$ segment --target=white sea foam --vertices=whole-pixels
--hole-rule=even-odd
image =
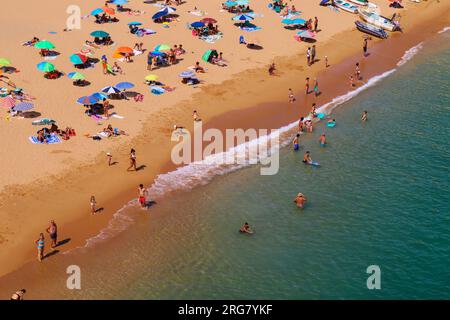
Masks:
[[[397,64],[397,66],[401,66],[403,65],[414,57],[423,47],[423,42],[422,42],[417,45],[413,47],[406,51],[400,60]]]
[[[448,27],[444,27],[442,30],[438,31],[438,34],[441,34],[447,32],[449,29],[450,31],[450,26],[446,26]]]
[[[263,145],[267,146],[267,140],[273,138],[273,133],[267,136],[263,136],[256,139],[230,149],[223,153],[212,155],[201,161],[194,162],[190,164],[180,167],[173,171],[158,175],[150,188],[148,189],[150,198],[157,199],[170,192],[178,190],[189,190],[198,186],[208,184],[214,177],[226,174],[244,167],[252,165],[254,159],[261,160],[258,153],[252,152],[259,149],[253,147],[256,145]],[[126,213],[127,209],[139,207],[136,199],[129,202],[123,207],[115,213],[108,226],[104,229],[96,236],[91,238],[86,241],[86,248],[98,242],[109,238],[119,233],[127,228],[134,220]],[[380,81],[394,73],[397,69],[394,68],[371,78],[363,85],[338,97],[316,109],[318,113],[330,114],[332,110],[360,94],[362,92],[380,82]],[[291,143],[293,134],[297,131],[298,120],[279,129],[280,144],[279,147],[283,147]],[[407,50],[396,66],[401,66],[414,57],[423,46],[423,42]],[[228,161],[216,163],[213,158],[222,159],[230,159],[230,157],[235,159],[235,160],[243,158],[247,160],[242,164],[237,161],[232,164]]]

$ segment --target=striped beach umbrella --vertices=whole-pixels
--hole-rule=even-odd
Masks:
[[[85,76],[82,74],[78,72],[71,72],[67,75],[70,79],[75,80],[81,80],[85,79]]]
[[[42,41],[37,42],[34,46],[39,49],[47,49],[47,50],[55,48],[55,47],[51,42],[44,40]]]
[[[152,16],[152,20],[155,20],[160,18],[171,13],[175,12],[176,10],[175,8],[171,7],[166,7],[158,11]]]
[[[75,65],[80,65],[86,63],[88,61],[88,57],[84,55],[80,54],[74,54],[69,57],[69,58],[71,62]]]
[[[102,92],[109,94],[120,93],[121,91],[121,90],[113,86],[109,86],[104,88],[103,87]]]
[[[135,87],[135,85],[129,82],[121,82],[117,84],[116,85],[115,87],[121,90],[131,89],[131,88]]]
[[[254,20],[254,17],[253,17],[249,15],[244,14],[240,14],[232,18],[232,20],[237,21],[247,21]]]
[[[14,107],[16,105],[15,100],[11,95],[7,96],[1,100],[1,104],[3,107],[10,108]]]
[[[37,69],[40,71],[45,72],[51,72],[55,70],[55,68],[53,64],[43,61],[45,62],[42,62],[37,65]]]

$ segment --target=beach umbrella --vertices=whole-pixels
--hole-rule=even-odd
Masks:
[[[116,51],[116,52],[121,53],[128,53],[130,54],[134,52],[132,48],[124,46],[125,47],[119,47]]]
[[[32,122],[32,125],[47,125],[51,124],[56,123],[56,121],[48,118],[44,118],[42,119],[36,120]]]
[[[191,27],[196,28],[200,28],[205,26],[205,23],[200,21],[198,21],[193,23],[192,22]]]
[[[249,4],[249,0],[236,0],[237,5],[244,6],[242,5],[247,5]]]
[[[47,49],[47,50],[55,48],[55,47],[51,42],[44,40],[42,41],[37,42],[34,46],[39,49]]]
[[[154,51],[150,52],[150,55],[153,56],[165,56],[166,54],[166,53],[158,51]]]
[[[91,11],[90,15],[94,16],[100,14],[104,12],[105,11],[101,8],[97,8],[95,9],[92,11]]]
[[[103,38],[110,36],[108,35],[110,34],[104,31],[99,30],[92,32],[90,35],[94,37]]]
[[[304,38],[311,39],[315,37],[315,34],[312,32],[308,30],[303,30],[299,32],[298,31],[297,35],[302,38]]]
[[[283,19],[281,22],[281,23],[289,25],[294,24],[293,20],[291,19]]]
[[[78,72],[71,72],[67,75],[70,79],[75,80],[81,80],[85,79],[85,76],[82,74]]]
[[[185,71],[180,74],[179,76],[183,78],[190,78],[195,77],[195,73],[194,72],[189,70],[190,71]]]
[[[215,50],[208,50],[203,54],[202,59],[203,60],[206,62],[208,62],[211,55]]]
[[[14,107],[16,105],[15,100],[12,96],[9,95],[1,100],[1,104],[3,107],[10,108]]]
[[[4,58],[0,58],[0,67],[9,66],[11,65],[11,62],[8,60]]]
[[[44,72],[51,72],[55,70],[55,69],[54,65],[48,62],[42,62],[38,64],[37,67],[38,70]]]
[[[157,45],[154,49],[154,51],[167,51],[171,49],[171,47],[169,45],[165,44],[159,44],[161,45]]]
[[[103,87],[102,92],[109,94],[120,93],[121,91],[121,90],[113,86],[109,86],[104,88]]]
[[[134,22],[129,22],[128,25],[133,26],[139,26],[143,24],[141,22],[133,21]]]
[[[102,100],[108,98],[107,94],[101,92],[97,92],[91,95],[91,97],[93,97],[98,100]]]
[[[175,12],[176,10],[175,8],[171,7],[166,7],[158,11],[152,16],[152,20],[155,20],[160,18],[171,13]]]
[[[91,105],[96,103],[100,100],[98,98],[91,96],[86,96],[79,98],[77,101],[77,103],[84,105]]]
[[[112,1],[113,4],[118,5],[123,5],[129,2],[127,1],[129,0],[116,0]]]
[[[114,15],[115,14],[115,10],[112,8],[108,7],[104,6],[106,7],[103,7],[104,12],[105,12],[110,15]]]
[[[292,20],[294,24],[297,24],[302,25],[307,23],[307,21],[303,19],[299,18],[294,19]]]
[[[84,55],[80,54],[74,54],[69,57],[69,58],[71,62],[75,65],[80,65],[86,63],[88,61],[88,57]]]
[[[14,106],[14,110],[17,111],[27,111],[33,109],[34,105],[32,103],[26,102],[22,102]]]
[[[202,22],[206,24],[212,23],[213,24],[217,23],[217,20],[216,20],[212,18],[205,18],[199,21]]]
[[[151,75],[147,75],[145,78],[146,81],[156,81],[158,78],[158,76],[153,74],[149,74]]]
[[[226,1],[224,4],[225,6],[230,7],[236,6],[238,5],[236,1]]]
[[[232,20],[237,21],[247,21],[254,20],[254,17],[253,17],[249,15],[243,14],[239,14],[241,15],[238,15],[232,18]]]
[[[135,85],[129,82],[121,82],[117,84],[116,85],[115,87],[121,90],[131,89],[131,88],[135,87]]]

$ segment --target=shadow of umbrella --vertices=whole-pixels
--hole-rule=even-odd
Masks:
[[[30,118],[28,119],[36,118],[41,116],[41,113],[34,111],[25,111],[27,112],[23,112],[22,115],[25,118]]]
[[[262,50],[263,48],[263,47],[257,44],[249,43],[248,45],[247,43],[247,47],[248,49],[257,50]]]

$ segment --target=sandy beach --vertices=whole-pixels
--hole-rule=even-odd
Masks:
[[[57,120],[58,124],[75,128],[78,136],[54,145],[32,145],[28,139],[38,129],[30,124],[33,119],[6,119],[6,109],[0,110],[2,139],[0,165],[5,169],[0,180],[1,195],[0,214],[0,275],[4,275],[35,259],[34,241],[52,219],[58,222],[61,240],[68,239],[58,250],[63,251],[79,246],[106,226],[114,213],[130,200],[135,198],[138,184],[151,185],[157,175],[175,169],[170,160],[172,126],[176,124],[192,129],[192,111],[197,109],[205,123],[205,127],[226,128],[278,128],[308,113],[313,102],[321,105],[350,90],[347,78],[359,61],[365,80],[394,66],[405,51],[449,24],[448,3],[432,1],[418,3],[406,2],[403,10],[389,9],[387,1],[376,1],[384,15],[391,16],[395,12],[401,12],[403,33],[392,33],[388,40],[374,40],[369,43],[370,56],[362,59],[362,42],[364,35],[356,30],[353,23],[358,16],[318,6],[317,1],[293,2],[302,13],[301,18],[319,18],[319,30],[316,39],[318,61],[310,67],[306,66],[305,50],[310,44],[294,41],[294,31],[284,29],[279,16],[267,7],[268,1],[253,1],[250,6],[260,15],[254,22],[263,29],[243,34],[231,21],[232,14],[221,10],[219,1],[188,1],[177,8],[178,19],[165,28],[151,21],[152,14],[161,8],[133,0],[127,6],[146,12],[139,17],[116,13],[121,22],[99,25],[94,23],[92,17],[82,19],[82,29],[64,32],[67,6],[79,2],[83,15],[104,4],[65,0],[46,5],[20,1],[4,4],[0,19],[11,26],[20,17],[15,12],[27,12],[27,23],[0,36],[0,57],[8,58],[20,72],[6,76],[34,98],[35,110],[45,117]],[[93,30],[104,30],[110,33],[117,46],[131,46],[140,41],[148,51],[160,43],[183,44],[187,52],[176,65],[151,71],[146,71],[146,54],[134,57],[132,63],[119,63],[125,74],[114,76],[102,75],[101,65],[82,71],[92,85],[82,88],[75,87],[67,76],[53,81],[45,79],[35,66],[42,60],[35,48],[23,47],[21,43],[35,36],[53,42],[60,55],[52,63],[64,73],[75,71],[68,58],[73,53],[78,52]],[[124,119],[114,118],[98,123],[84,114],[82,106],[76,103],[76,99],[121,81],[136,83],[134,90],[145,95],[143,102],[113,100],[114,110]],[[212,45],[192,36],[186,25],[201,18],[191,13],[195,6],[205,12],[202,17],[214,17],[224,37]],[[198,76],[203,82],[196,88],[181,84],[178,74],[197,62],[208,68],[207,72]],[[162,82],[177,89],[159,96],[153,95],[143,81],[148,73],[157,74]],[[109,123],[126,131],[130,135],[94,141],[85,137],[86,133],[94,134]],[[213,48],[223,53],[228,63],[227,68],[207,64],[200,58],[205,51]],[[129,33],[126,23],[137,20],[158,33],[139,38]],[[303,94],[305,77],[318,78],[322,94],[316,98]],[[137,149],[138,166],[145,166],[137,172],[127,172],[129,148]],[[263,50],[251,50],[238,44],[241,33],[249,41],[262,46]],[[90,215],[89,197],[95,195],[102,213]],[[105,53],[111,61],[115,47],[96,50],[94,57],[98,58]],[[297,98],[296,104],[287,104],[287,88],[292,88]],[[268,76],[267,67],[273,61],[277,66],[276,76]],[[106,152],[111,152],[116,165],[107,167]],[[326,68],[323,59],[326,54],[330,67]]]

